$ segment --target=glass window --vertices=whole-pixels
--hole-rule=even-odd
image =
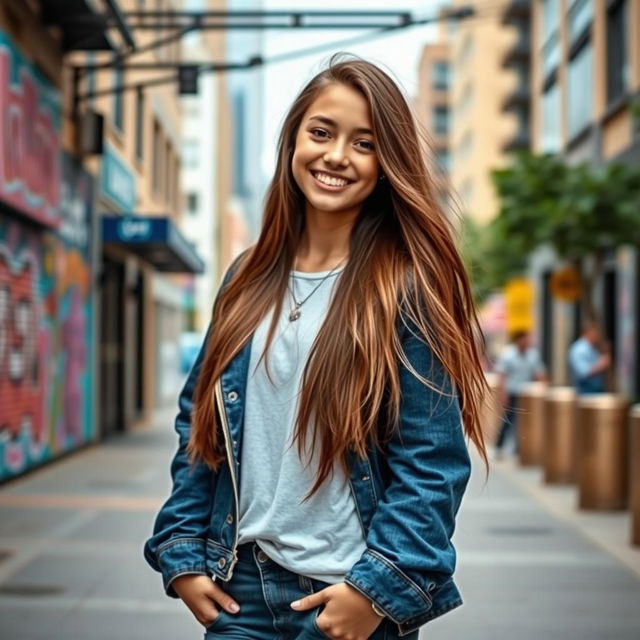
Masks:
[[[542,5],[542,25],[541,41],[544,45],[550,36],[556,32],[559,26],[559,0],[543,0]]]
[[[572,137],[591,121],[593,88],[592,84],[593,72],[593,54],[591,42],[587,42],[573,59],[569,62],[568,73],[568,94],[567,98],[568,116],[568,136]]]
[[[542,94],[541,133],[540,145],[542,153],[555,153],[559,151],[561,146],[560,107],[560,95],[558,83],[554,83]]]
[[[570,44],[574,42],[592,22],[593,12],[592,0],[574,0],[570,5],[568,17],[568,24],[569,38]]]
[[[544,0],[542,4],[542,31],[541,35],[542,51],[542,73],[544,77],[559,65],[560,59],[559,22],[560,17],[558,0]]]
[[[433,112],[434,128],[435,133],[439,134],[444,135],[448,133],[449,125],[449,115],[448,106],[439,105],[434,108]]]
[[[435,61],[432,67],[432,85],[434,89],[440,90],[447,89],[449,85],[449,64],[445,61]]]
[[[189,192],[186,199],[187,201],[187,209],[190,214],[195,215],[198,209],[198,192]]]
[[[160,190],[160,183],[164,151],[164,145],[162,139],[162,134],[160,126],[157,120],[154,117],[153,126],[153,144],[152,167],[152,189],[155,194],[159,194]]]
[[[144,153],[144,125],[145,121],[144,116],[144,95],[143,90],[139,88],[136,94],[136,113],[135,146],[135,152],[137,160],[142,160]]]
[[[628,39],[627,34],[627,0],[621,0],[609,6],[607,13],[607,102],[610,103],[624,94],[629,84],[629,62],[627,52]]]
[[[119,91],[114,93],[113,104],[113,118],[112,116],[113,123],[121,132],[123,131],[124,117],[124,92]],[[114,87],[121,87],[124,83],[124,72],[121,67],[117,67],[114,71]]]
[[[182,161],[184,166],[192,168],[198,166],[199,147],[199,143],[197,139],[187,139],[183,141],[182,152]]]

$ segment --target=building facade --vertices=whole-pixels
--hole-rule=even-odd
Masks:
[[[158,71],[149,68],[128,72],[113,57],[133,43],[133,30],[128,25],[129,11],[182,8],[182,2],[131,0],[121,2],[59,3],[52,0],[0,4],[0,243],[0,481],[7,480],[95,440],[148,424],[158,406],[175,399],[179,389],[178,338],[186,323],[185,299],[194,275],[204,270],[204,263],[179,229],[182,222],[183,196],[179,178],[182,152],[181,107],[175,83],[154,84]],[[181,59],[180,43],[175,41],[135,56],[135,63],[174,65]],[[166,30],[142,31],[135,44],[140,48],[166,35]],[[99,17],[107,11],[113,19],[108,25]]]
[[[482,0],[465,1],[455,0],[453,7],[469,6],[474,9],[474,15],[457,21],[451,35],[451,71],[452,79],[449,97],[451,183],[465,214],[478,223],[484,223],[492,219],[497,213],[499,206],[490,175],[491,170],[504,167],[509,161],[509,151],[519,146],[522,132],[529,128],[517,111],[504,109],[504,105],[511,98],[522,81],[517,71],[503,63],[523,37],[516,25],[504,21],[505,10],[509,4],[508,0],[493,2],[489,8]]]
[[[0,432],[0,481],[7,480],[95,440],[98,436],[92,399],[95,385],[95,179],[72,154],[64,113],[63,56],[75,47],[73,33],[44,26],[47,3],[1,3],[0,8]]]
[[[451,79],[450,70],[450,46],[447,40],[447,22],[441,19],[438,26],[438,38],[436,42],[425,45],[419,64],[419,88],[415,103],[418,120],[422,127],[425,138],[425,152],[437,191],[439,201],[445,211],[449,211],[449,183],[450,159],[449,130],[450,126],[449,107],[449,91]]]
[[[640,3],[633,0],[616,0],[605,2],[590,0],[537,0],[532,7],[531,39],[532,101],[532,135],[534,151],[560,154],[570,163],[585,162],[597,167],[611,162],[640,165],[640,127],[633,117],[633,105],[638,103],[640,91]],[[640,399],[640,343],[639,339],[640,319],[640,270],[637,251],[629,246],[608,252],[602,279],[596,283],[595,301],[602,314],[603,331],[611,346],[615,365],[611,378],[611,388],[635,400]],[[554,299],[551,293],[551,276],[560,263],[550,250],[541,250],[532,259],[531,274],[538,286],[538,324],[542,328],[544,351],[555,383],[568,382],[566,352],[569,344],[579,335],[584,315],[579,305]],[[585,259],[583,269],[590,269],[590,260]]]

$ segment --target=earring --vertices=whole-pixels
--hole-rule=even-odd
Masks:
[[[378,180],[381,181],[386,180],[387,177],[386,176],[383,172],[379,177]]]

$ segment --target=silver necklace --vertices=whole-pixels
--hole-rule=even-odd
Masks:
[[[293,291],[293,286],[288,287],[294,302],[294,306],[289,313],[289,321],[293,322],[300,318],[301,314],[301,308],[302,306],[324,282],[328,278],[329,278],[342,263],[342,262],[337,265],[325,276],[319,282],[314,288],[302,301],[298,302]]]

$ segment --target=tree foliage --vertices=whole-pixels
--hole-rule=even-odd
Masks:
[[[614,163],[596,167],[585,164],[570,165],[558,156],[547,154],[535,155],[528,152],[519,152],[510,166],[492,172],[492,179],[500,199],[500,209],[496,218],[482,230],[472,230],[477,239],[473,245],[472,274],[481,265],[486,265],[480,276],[479,295],[485,296],[487,289],[501,286],[512,276],[522,272],[528,255],[540,245],[550,245],[561,259],[574,263],[588,256],[595,258],[596,272],[589,275],[585,301],[589,302],[590,282],[599,277],[597,270],[602,264],[605,252],[625,244],[640,246],[640,167]]]

